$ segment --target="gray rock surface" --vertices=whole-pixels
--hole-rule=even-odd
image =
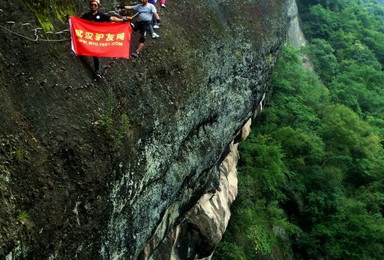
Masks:
[[[291,0],[232,1],[222,0],[170,1],[166,10],[161,10],[162,24],[157,41],[148,39],[139,60],[103,59],[103,80],[97,81],[92,80],[92,61],[88,57],[80,58],[72,54],[66,32],[54,36],[42,33],[33,14],[22,0],[8,1],[1,0],[0,32],[0,146],[0,258],[13,259],[140,259],[165,253],[160,250],[171,233],[188,242],[194,233],[173,233],[181,225],[195,222],[191,212],[201,212],[193,206],[220,188],[221,179],[220,168],[241,128],[254,114],[262,99],[287,32],[291,17],[288,12]],[[190,258],[209,256],[219,239],[213,226],[203,242],[207,247]],[[88,9],[82,1],[73,1],[76,15]],[[63,31],[68,25],[53,18],[56,31]],[[36,32],[40,39],[64,39],[57,42],[33,41]],[[132,49],[138,45],[138,34],[133,34]],[[104,11],[112,8],[116,1],[103,4]],[[51,1],[62,6],[71,1]],[[224,220],[229,213],[223,213]],[[188,259],[179,254],[178,258]]]

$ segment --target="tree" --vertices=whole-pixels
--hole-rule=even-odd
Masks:
[[[316,39],[312,40],[310,47],[310,56],[315,68],[315,70],[322,80],[326,83],[330,82],[335,75],[337,70],[337,61],[335,56],[334,51],[330,44],[326,40],[316,38]]]

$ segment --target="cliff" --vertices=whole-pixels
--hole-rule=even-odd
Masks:
[[[306,45],[306,39],[304,34],[300,26],[298,14],[298,8],[295,0],[291,5],[289,11],[290,16],[294,18],[291,21],[290,26],[288,32],[288,38],[290,46],[294,47],[295,48],[299,48],[305,45]]]
[[[284,42],[291,17],[288,11],[293,0],[231,1],[223,0],[169,1],[167,9],[161,11],[162,24],[157,41],[149,39],[140,58],[133,60],[103,58],[103,80],[97,81],[92,80],[91,59],[81,59],[72,54],[67,32],[56,34],[43,34],[27,0],[1,1],[0,27],[0,121],[0,257],[10,259],[191,259],[209,257],[219,240],[229,218],[228,199],[233,200],[236,193],[235,168],[237,155],[236,143],[244,137],[243,128],[259,108],[279,52]],[[69,3],[77,16],[89,7],[82,1],[56,1],[47,10],[54,14],[55,4]],[[52,17],[54,29],[61,32],[68,26]],[[104,0],[102,10],[110,10],[120,2]],[[138,39],[134,33],[132,49],[137,45]]]

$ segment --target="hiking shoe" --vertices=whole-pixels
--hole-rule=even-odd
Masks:
[[[94,71],[94,78],[97,79],[101,79],[102,77],[100,73],[100,71]]]
[[[165,4],[161,4],[162,9],[163,8],[166,8],[166,5]]]
[[[139,54],[138,52],[134,52],[130,55],[133,56],[134,58],[138,58]]]
[[[152,39],[155,39],[160,37],[158,34],[154,33],[152,35]]]
[[[155,29],[161,28],[159,26],[159,25],[157,25],[157,24],[152,27]]]

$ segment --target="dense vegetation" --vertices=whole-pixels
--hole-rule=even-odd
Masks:
[[[40,25],[41,25],[45,32],[54,31],[55,27],[52,22],[56,17],[63,24],[66,20],[66,16],[74,13],[75,5],[74,0],[23,0],[27,7],[33,12],[37,19]]]
[[[239,195],[232,208],[233,213],[228,230],[213,259],[258,259],[261,255],[274,259],[381,259],[384,255],[384,75],[384,9],[376,1],[342,0],[301,0],[299,6],[305,32],[310,44],[302,51],[310,56],[315,72],[303,67],[302,53],[285,46],[276,68],[270,88],[268,104],[248,139],[241,147],[241,160],[239,164]]]

